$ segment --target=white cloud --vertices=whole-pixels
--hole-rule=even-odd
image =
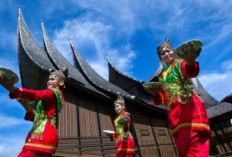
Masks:
[[[118,32],[124,32],[128,34],[143,27],[149,27],[165,31],[168,30],[171,34],[171,30],[176,30],[176,31],[185,29],[187,25],[190,29],[192,25],[202,21],[209,21],[207,26],[203,26],[201,30],[205,27],[209,30],[208,26],[209,27],[218,28],[223,30],[224,23],[220,22],[225,20],[220,19],[227,19],[227,23],[231,17],[230,10],[232,3],[224,0],[205,1],[199,0],[191,0],[187,3],[183,0],[176,1],[160,0],[149,0],[145,1],[135,0],[119,0],[116,2],[112,0],[110,1],[101,0],[97,1],[89,0],[80,0],[60,1],[56,0],[48,6],[46,8],[43,13],[51,14],[57,10],[65,10],[65,14],[74,8],[80,12],[84,10],[85,15],[90,14],[96,19],[111,22],[116,26],[117,26]],[[43,6],[47,1],[42,1],[40,5]]]
[[[9,32],[11,31],[6,28],[2,28],[2,31],[0,33],[1,38],[0,39],[0,47],[5,49],[9,52],[10,50],[14,50],[16,56],[17,56],[17,52],[16,54],[17,48],[17,43],[16,45],[17,41],[16,43],[17,39],[17,35],[15,30],[15,32]]]
[[[103,64],[100,64],[96,62],[89,62],[89,65],[94,68],[95,71],[101,76],[106,79],[108,79],[108,69],[107,65]]]
[[[114,39],[111,37],[113,33],[112,32],[112,26],[99,22],[94,21],[90,21],[90,19],[82,18],[84,19],[78,19],[70,21],[66,21],[63,29],[55,31],[54,40],[54,44],[61,53],[72,63],[72,57],[70,48],[69,44],[67,40],[67,36],[69,35],[73,43],[78,45],[77,49],[80,50],[82,56],[88,56],[87,61],[93,69],[106,79],[108,78],[108,72],[106,55],[108,54],[111,58],[114,63],[114,60],[117,66],[125,72],[129,72],[132,67],[131,64],[132,59],[137,55],[131,49],[129,44],[127,42],[126,44],[116,48],[112,48],[111,45]]]
[[[228,60],[224,62],[223,61],[222,67],[227,70],[232,70],[232,60]]]
[[[1,141],[0,142],[0,156],[3,157],[16,157],[22,149],[22,148],[24,144],[25,139],[24,138],[26,137],[22,137],[21,133],[18,137],[17,135],[3,136],[0,136]],[[13,138],[10,138],[10,136],[12,137],[13,136]]]
[[[0,114],[0,121],[1,121],[0,125],[0,129],[13,127],[16,126],[25,124],[25,120],[21,119],[20,119],[13,117],[6,116],[2,114]]]
[[[116,67],[118,69],[122,72],[126,73],[127,74],[131,73],[131,72],[127,70],[133,68],[133,64],[132,61],[136,56],[136,52],[131,49],[130,45],[126,45],[126,46],[122,48],[122,52],[123,52],[125,53],[121,53],[121,54],[117,52],[112,53],[109,55],[110,59]]]
[[[17,56],[17,54],[15,54],[15,57],[8,57],[0,58],[0,67],[4,67],[8,68],[12,70],[17,74],[19,74],[19,72],[18,61],[16,60]]]
[[[135,16],[137,16],[142,5],[143,6],[140,1],[134,1],[133,5],[130,4],[132,3],[131,1],[119,0],[115,3],[115,1],[106,1],[102,0],[98,1],[91,1],[81,0],[79,1],[75,1],[79,4],[77,5],[81,6],[81,7],[91,11],[97,15],[101,15],[104,19],[105,20],[111,21],[117,28],[118,32],[123,32],[127,34],[128,34],[133,31],[136,27],[138,28],[140,24],[135,20],[137,20]]]
[[[0,113],[0,122],[1,120],[0,127],[0,133],[1,131],[0,140],[0,156],[3,157],[14,157],[18,155],[22,148],[25,142],[25,138],[28,132],[26,131],[25,133],[25,129],[29,131],[29,127],[31,127],[31,123],[27,123],[24,119],[20,119],[13,117],[4,115],[3,113]]]
[[[232,85],[231,80],[232,76],[232,72],[219,73],[219,72],[217,73],[211,73],[200,75],[199,78],[200,81],[206,90],[208,92],[215,98],[218,100],[220,100],[232,92]]]
[[[78,45],[82,45],[81,41],[89,42],[88,46],[94,40],[96,44],[95,32],[99,31],[97,23],[94,20],[99,22],[101,28],[106,28],[101,36],[100,40],[104,40],[104,34],[113,32],[119,37],[125,36],[123,37],[130,39],[131,35],[137,31],[148,28],[152,30],[155,38],[157,38],[162,41],[165,36],[171,36],[180,42],[183,42],[192,38],[200,39],[207,42],[204,47],[204,49],[213,47],[216,43],[220,42],[229,36],[232,32],[230,28],[232,24],[230,11],[232,2],[226,2],[226,6],[224,1],[220,1],[216,0],[211,2],[198,0],[196,1],[188,1],[188,3],[183,0],[178,1],[178,3],[175,1],[160,0],[156,1],[149,0],[144,2],[145,1],[134,0],[130,1],[126,0],[120,0],[115,3],[115,1],[107,1],[101,0],[96,2],[91,0],[83,0],[77,1],[73,0],[69,2],[58,3],[59,9],[62,5],[66,6],[69,5],[78,6],[81,10],[85,10],[85,13],[81,15],[78,19],[66,22],[64,29],[56,32],[61,37],[61,41],[56,41],[58,46],[65,56],[70,56],[70,49],[66,52],[61,50],[64,47],[68,48],[67,36],[70,35],[71,39],[77,38],[82,38],[78,40]],[[69,24],[74,24],[73,28],[82,28],[79,31],[71,29],[67,32]],[[81,37],[81,33],[90,33],[87,38],[85,34]],[[92,29],[91,25],[95,27],[96,31]],[[59,39],[58,35],[54,40]],[[92,34],[95,39],[91,39]],[[80,27],[77,25],[79,20]],[[217,56],[221,57],[220,54],[216,54]],[[158,36],[155,34],[164,34]],[[86,29],[82,29],[85,25]],[[205,51],[209,53],[213,51]],[[71,61],[71,57],[67,58]],[[89,27],[93,30],[88,30]],[[72,35],[67,33],[72,33]],[[108,35],[108,39],[110,39]]]
[[[19,104],[21,103],[19,103],[15,100],[11,100],[8,95],[8,93],[5,89],[6,93],[7,94],[2,94],[2,93],[1,91],[0,100],[0,107],[9,108],[7,107],[21,108],[23,107]],[[0,87],[0,91],[1,89],[3,87]]]
[[[76,43],[82,45],[86,46],[93,45],[95,50],[98,55],[98,57],[102,59],[106,53],[106,50],[108,46],[110,38],[109,37],[111,26],[107,25],[102,24],[104,23],[92,21],[72,20],[74,21],[66,21],[65,24],[64,28],[60,31],[55,33],[56,38],[55,36],[54,44],[56,44],[58,49],[64,50],[64,54],[67,58],[69,55],[69,60],[71,60],[70,55],[70,47],[68,42],[67,41],[69,35],[74,44]],[[64,41],[65,42],[67,46],[65,47]],[[58,45],[61,44],[62,46]]]

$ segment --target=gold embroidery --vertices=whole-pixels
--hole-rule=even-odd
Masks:
[[[122,150],[129,151],[135,151],[135,149],[127,148],[117,148],[118,151]]]
[[[190,101],[192,100],[193,84],[191,79],[185,79],[182,75],[180,67],[182,60],[179,60],[168,67],[163,73],[163,78],[160,78],[160,80],[158,80],[164,84],[164,86],[163,88],[166,94],[165,99],[165,103],[168,110],[170,110],[170,107],[173,102],[176,99],[174,98],[178,98],[178,99],[181,104],[185,104]]]
[[[56,149],[56,146],[48,145],[41,144],[31,143],[27,143],[24,145],[29,146],[31,146],[43,148],[52,149]]]
[[[210,130],[210,129],[209,125],[201,123],[183,123],[181,124],[180,124],[175,128],[172,130],[171,131],[172,134],[174,134],[180,129],[184,127],[192,127],[201,128],[205,128],[206,130]]]

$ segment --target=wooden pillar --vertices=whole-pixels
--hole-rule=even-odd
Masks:
[[[156,144],[158,149],[158,153],[160,157],[161,157],[161,155],[159,145],[157,141],[156,134],[155,136],[155,131],[154,131],[151,119],[150,112],[148,115],[149,121],[152,131],[155,141]]]
[[[78,140],[78,144],[79,154],[81,154],[81,143],[80,128],[80,122],[79,109],[79,105],[78,96],[76,99],[76,103],[77,117],[77,130]]]
[[[131,126],[134,132],[134,136],[136,136],[134,138],[135,146],[137,146],[138,152],[139,157],[141,157],[141,152],[140,147],[138,142],[136,133],[135,128],[134,126],[132,117],[131,116],[132,122],[130,128]],[[128,106],[126,102],[125,106],[128,112],[131,113],[131,111],[129,107],[129,104]]]
[[[94,106],[95,104],[95,107],[97,116],[98,128],[100,139],[101,149],[102,155],[103,157],[103,145],[102,136],[101,129],[102,131],[100,123],[99,111],[99,107],[98,103],[95,102]]]

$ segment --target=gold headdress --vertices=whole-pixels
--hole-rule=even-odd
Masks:
[[[117,98],[117,100],[115,100],[114,104],[120,104],[123,108],[124,110],[125,106],[125,102],[122,96],[118,95]]]
[[[167,36],[165,39],[165,42],[160,44],[157,49],[157,53],[159,56],[161,52],[167,50],[173,50],[173,48],[171,44],[169,39],[168,38]]]
[[[54,75],[57,80],[59,81],[59,85],[62,86],[64,85],[65,80],[68,68],[66,67],[64,67],[58,70],[53,70],[50,75]]]

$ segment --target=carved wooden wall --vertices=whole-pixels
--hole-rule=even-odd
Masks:
[[[113,105],[113,103],[109,101],[105,101],[99,98],[95,98],[87,93],[82,93],[68,85],[64,91],[65,100],[66,102],[61,111],[59,125],[59,145],[55,156],[63,155],[64,156],[94,156],[115,157],[116,155],[115,142],[113,142],[101,131],[106,129],[113,130],[113,122],[115,115]],[[136,156],[149,157],[175,157],[176,155],[175,147],[165,120],[166,119],[165,114],[161,114],[157,111],[150,110],[138,104],[128,104],[128,112],[131,112],[135,135],[136,147]]]

